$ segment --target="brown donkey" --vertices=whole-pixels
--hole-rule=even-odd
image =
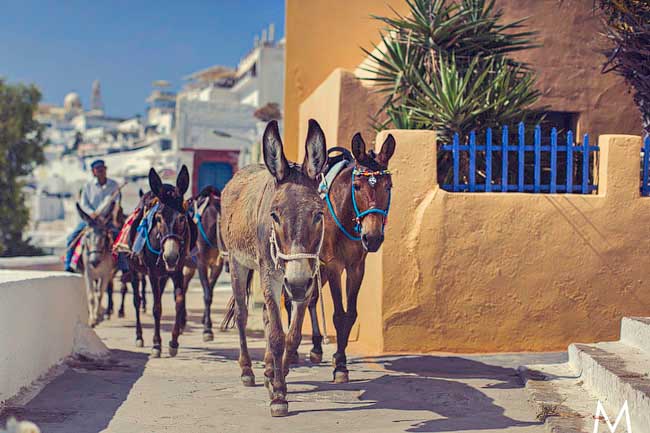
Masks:
[[[289,163],[285,157],[277,123],[273,121],[268,124],[263,136],[263,153],[266,169],[261,165],[249,166],[239,171],[227,185],[222,194],[223,215],[222,230],[225,247],[229,254],[233,294],[235,299],[236,321],[239,330],[241,379],[245,386],[253,386],[255,382],[246,340],[247,302],[253,269],[260,272],[265,303],[263,314],[267,344],[265,356],[265,383],[271,399],[270,408],[272,416],[286,416],[288,412],[286,377],[289,366],[285,351],[294,352],[300,343],[301,329],[307,302],[311,297],[318,270],[318,258],[323,238],[323,204],[317,192],[317,180],[326,162],[325,136],[317,122],[310,119],[306,145],[306,155],[302,166]],[[293,320],[285,340],[280,311],[283,286],[292,300],[294,311]]]
[[[222,245],[219,224],[221,217],[220,191],[212,186],[206,186],[192,201],[194,212],[193,219],[197,226],[200,235],[197,239],[197,250],[195,255],[196,261],[191,257],[186,258],[183,271],[184,285],[186,292],[192,278],[197,270],[204,294],[204,312],[202,322],[204,326],[203,335],[203,340],[207,342],[214,339],[212,328],[211,307],[214,287],[222,271],[224,263],[224,258],[222,254]]]
[[[356,161],[350,161],[328,185],[321,184],[321,191],[324,196],[328,209],[325,221],[325,236],[321,253],[321,263],[322,285],[329,281],[334,307],[333,321],[336,331],[337,350],[333,356],[334,372],[334,382],[346,384],[349,380],[345,350],[347,346],[351,329],[357,318],[357,299],[365,270],[365,260],[368,252],[376,252],[382,244],[384,237],[384,229],[389,211],[392,179],[387,165],[395,150],[395,141],[392,135],[388,135],[382,146],[379,154],[375,155],[374,151],[366,152],[366,145],[358,132],[352,139],[352,152]],[[313,346],[310,356],[311,361],[317,363],[322,359],[322,336],[319,328],[316,310],[319,292],[314,290],[309,308],[312,325],[312,338]],[[347,309],[343,307],[341,279],[342,270],[346,270],[346,287]],[[297,353],[291,353],[291,359],[297,359]],[[286,304],[287,310],[291,313],[291,304]]]
[[[176,307],[176,315],[169,348],[169,356],[176,356],[178,349],[178,338],[182,331],[183,324],[186,319],[185,304],[185,292],[183,284],[182,268],[186,257],[194,246],[197,237],[196,228],[187,214],[183,197],[189,186],[189,174],[186,166],[183,166],[176,180],[176,186],[164,184],[153,168],[149,171],[149,181],[151,192],[142,197],[139,207],[151,213],[152,225],[143,224],[144,230],[141,234],[146,242],[140,254],[131,257],[130,268],[148,274],[154,299],[153,314],[155,321],[152,353],[152,357],[161,357],[160,323],[162,314],[162,297],[168,278],[173,282]],[[143,344],[139,310],[141,305],[138,291],[134,289],[134,304],[136,316],[136,345],[141,347]],[[131,239],[133,239],[144,213],[144,211],[132,227]]]

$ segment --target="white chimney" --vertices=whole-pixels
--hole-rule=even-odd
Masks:
[[[261,41],[262,45],[266,43],[267,41],[267,30],[263,28],[261,36]]]
[[[268,36],[269,42],[273,43],[274,41],[275,26],[272,22],[269,26],[268,32]]]

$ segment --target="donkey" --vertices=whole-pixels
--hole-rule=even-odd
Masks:
[[[193,199],[194,213],[194,219],[200,235],[197,240],[196,262],[191,258],[187,258],[183,271],[184,285],[186,291],[192,278],[197,270],[204,294],[204,311],[202,322],[204,326],[203,335],[203,341],[208,342],[214,339],[212,328],[211,307],[214,287],[222,271],[224,263],[224,258],[222,254],[223,248],[219,226],[221,216],[220,191],[212,186],[207,186]]]
[[[138,290],[141,284],[142,312],[146,312],[146,280],[145,275],[132,268],[127,271],[121,271],[120,280],[121,303],[118,312],[118,317],[121,318],[125,317],[125,312],[124,308],[126,295],[128,291],[127,282],[132,282],[134,290]],[[115,228],[122,228],[126,220],[126,215],[124,214],[122,206],[118,203],[114,208],[112,214],[112,223]],[[108,316],[112,315],[114,308],[113,295],[114,289],[113,279],[107,286],[108,307],[106,312]],[[145,194],[140,189],[140,198]]]
[[[160,321],[162,314],[161,302],[166,283],[170,278],[173,282],[176,308],[175,322],[172,331],[172,338],[169,344],[169,356],[176,356],[179,347],[178,340],[185,317],[185,293],[183,283],[182,268],[186,258],[196,242],[196,227],[187,214],[183,197],[189,186],[189,172],[184,164],[176,180],[176,186],[164,184],[153,167],[149,173],[149,184],[152,192],[142,197],[140,207],[153,213],[153,224],[150,230],[144,224],[145,230],[140,234],[144,237],[146,246],[139,255],[130,257],[131,268],[147,274],[150,281],[154,300],[153,311],[155,325],[152,352],[153,357],[161,357]],[[143,344],[139,310],[140,306],[140,298],[138,290],[134,290],[134,305],[136,313],[136,345],[142,348]],[[132,226],[131,240],[138,226],[137,222]]]
[[[87,223],[88,228],[82,238],[83,246],[82,262],[83,266],[83,274],[85,279],[89,314],[89,326],[95,327],[100,322],[102,311],[102,299],[108,285],[112,281],[115,271],[111,250],[112,242],[112,229],[110,223],[110,217],[98,216],[94,218],[87,214],[77,203],[76,208],[79,215],[83,221]]]
[[[323,204],[317,193],[317,180],[326,162],[325,136],[317,122],[310,119],[306,146],[306,155],[302,166],[289,163],[285,156],[276,120],[268,123],[263,135],[263,155],[266,169],[261,165],[249,166],[239,171],[226,186],[222,195],[223,214],[222,229],[224,245],[229,254],[232,288],[236,306],[236,322],[239,330],[241,379],[245,386],[254,386],[255,380],[246,341],[247,303],[253,269],[260,273],[265,303],[263,313],[267,346],[265,356],[265,383],[271,399],[270,410],[272,416],[286,416],[288,412],[286,377],[289,367],[287,354],[295,351],[300,343],[302,322],[308,301],[311,297],[318,270],[318,256],[323,239],[324,222]],[[294,306],[294,318],[285,340],[280,311],[283,286]]]
[[[325,234],[321,255],[321,266],[322,284],[329,283],[334,306],[333,322],[336,330],[337,350],[333,356],[334,383],[346,383],[350,380],[345,352],[351,330],[357,318],[357,299],[365,270],[365,260],[368,252],[376,252],[382,244],[384,237],[384,229],[389,211],[392,183],[392,179],[387,167],[395,149],[395,141],[392,135],[387,136],[377,156],[374,151],[366,152],[366,144],[358,132],[352,139],[352,151],[355,161],[350,163],[330,183],[323,192],[328,209],[325,221]],[[322,336],[319,328],[316,310],[319,292],[314,290],[309,306],[309,310],[312,327],[312,341],[313,345],[310,355],[311,362],[318,363],[322,360]],[[341,281],[342,270],[346,270],[346,287],[347,309],[343,308]],[[284,303],[290,316],[292,307],[290,303]],[[290,359],[297,359],[297,353],[291,353]]]

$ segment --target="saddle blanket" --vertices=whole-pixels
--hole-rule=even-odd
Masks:
[[[138,217],[142,209],[135,209],[132,213],[126,220],[114,242],[112,247],[113,257],[117,256],[118,253],[123,252],[130,252],[131,250],[129,243],[129,234],[132,226],[135,221]]]

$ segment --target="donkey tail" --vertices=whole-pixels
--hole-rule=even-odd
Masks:
[[[235,309],[236,309],[234,296],[231,296],[227,303],[225,316],[220,325],[220,330],[223,331],[234,328],[235,322]]]
[[[232,294],[226,306],[226,312],[223,320],[220,325],[220,330],[223,331],[234,328],[235,324],[236,305],[235,298]],[[251,272],[248,279],[246,289],[246,303],[248,306],[251,294],[251,288],[252,272]]]

